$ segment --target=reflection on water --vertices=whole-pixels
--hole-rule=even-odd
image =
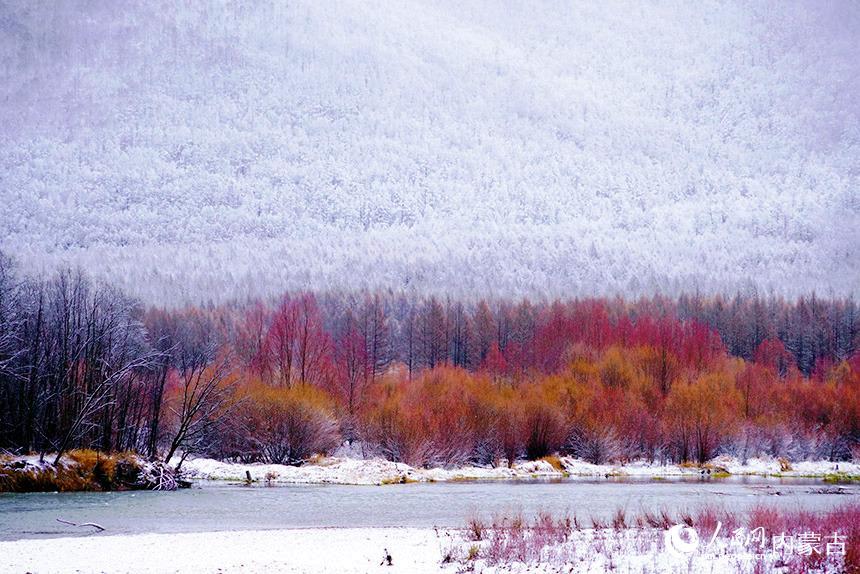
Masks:
[[[96,522],[107,528],[105,534],[324,527],[462,526],[468,517],[476,512],[486,516],[520,511],[529,514],[542,510],[575,514],[587,523],[588,517],[607,517],[621,507],[632,515],[644,510],[691,510],[704,505],[716,505],[735,511],[762,504],[816,511],[858,499],[860,484],[835,486],[808,479],[765,479],[757,477],[735,477],[717,480],[611,478],[600,480],[574,478],[549,481],[432,483],[374,486],[318,485],[255,486],[251,487],[210,483],[179,492],[66,493],[0,494],[0,540],[92,534],[56,522],[57,517],[76,522]]]

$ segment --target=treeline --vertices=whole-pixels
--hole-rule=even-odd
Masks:
[[[806,297],[790,302],[775,297],[595,299],[533,303],[525,300],[468,303],[398,294],[289,294],[277,301],[170,310],[150,308],[73,270],[38,280],[17,275],[11,261],[0,257],[0,450],[62,453],[72,448],[141,452],[152,459],[194,454],[241,460],[298,463],[317,452],[330,452],[346,440],[368,453],[417,464],[484,463],[565,452],[597,462],[636,458],[706,461],[718,453],[842,459],[860,455],[860,320],[854,300]]]

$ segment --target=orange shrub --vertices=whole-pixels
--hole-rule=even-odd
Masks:
[[[244,388],[233,418],[240,426],[237,447],[244,458],[279,464],[300,464],[315,454],[326,454],[338,446],[339,440],[337,421],[334,414],[334,403],[325,392],[306,384],[297,384],[289,388],[268,386],[260,383],[255,383]]]

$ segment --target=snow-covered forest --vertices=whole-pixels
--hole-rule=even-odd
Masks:
[[[144,2],[77,1],[46,3],[3,0],[0,11],[0,246],[31,271],[77,264],[148,302],[170,304],[277,294],[284,290],[390,288],[476,300],[483,296],[555,296],[733,291],[856,294],[860,279],[860,119],[860,5],[854,2],[487,2]]]

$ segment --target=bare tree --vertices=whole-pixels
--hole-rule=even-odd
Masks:
[[[168,463],[180,447],[184,452],[177,469],[188,454],[203,447],[210,434],[219,425],[219,420],[229,406],[233,385],[229,378],[230,356],[220,345],[212,322],[196,312],[191,312],[177,322],[171,334],[173,351],[171,365],[178,384],[177,401],[168,408],[175,418],[175,426],[164,460]]]
[[[108,450],[112,449],[114,432],[117,413],[113,410],[120,385],[127,384],[151,363],[152,355],[144,346],[142,326],[133,313],[135,303],[114,290],[104,287],[93,288],[81,274],[61,273],[53,285],[55,317],[64,328],[60,332],[66,335],[60,346],[63,350],[57,388],[65,394],[59,399],[63,407],[57,419],[65,424],[59,428],[59,437],[54,465],[58,464],[66,450],[92,433],[92,442]],[[98,436],[99,427],[103,434],[100,442]]]
[[[361,309],[361,320],[360,329],[364,342],[365,351],[364,356],[365,363],[364,368],[364,378],[366,384],[375,382],[376,378],[383,374],[391,362],[391,350],[390,331],[388,323],[388,319],[383,302],[378,294],[365,296]]]

